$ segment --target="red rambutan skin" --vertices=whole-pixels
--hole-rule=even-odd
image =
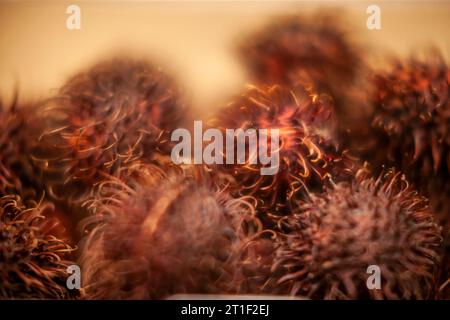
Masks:
[[[429,299],[435,297],[442,244],[441,230],[434,220],[433,214],[427,207],[426,200],[410,187],[405,178],[398,173],[390,172],[376,179],[368,177],[362,169],[352,183],[344,182],[337,184],[321,195],[311,195],[310,200],[301,204],[298,211],[281,222],[284,233],[278,237],[272,266],[272,271],[277,285],[294,295],[305,295],[314,299]],[[376,265],[380,267],[381,275],[381,289],[368,289],[366,282],[369,276],[366,271],[369,265]]]
[[[116,180],[106,181],[100,187],[97,198],[92,204],[95,215],[87,220],[83,227],[89,231],[82,243],[82,253],[80,263],[84,277],[83,284],[85,299],[161,299],[173,294],[186,293],[225,293],[235,291],[231,287],[238,248],[253,228],[260,228],[254,215],[252,206],[243,199],[232,199],[225,190],[215,188],[212,180],[173,174],[159,176],[154,173],[146,183],[141,182],[132,186]]]
[[[255,198],[262,219],[276,220],[281,216],[287,213],[291,202],[302,197],[309,192],[320,192],[326,179],[331,178],[337,181],[348,178],[355,172],[356,161],[345,153],[339,150],[330,133],[330,119],[332,112],[330,96],[314,94],[300,87],[289,89],[279,86],[261,86],[251,88],[223,109],[219,111],[216,117],[210,121],[211,126],[220,128],[224,133],[226,128],[241,129],[279,129],[280,135],[280,148],[279,152],[280,164],[277,174],[264,176],[260,174],[261,164],[251,165],[248,159],[248,147],[246,164],[224,165],[218,166],[218,170],[223,170],[231,174],[235,179],[235,183],[231,188],[235,193],[241,196],[251,196]]]
[[[0,198],[0,299],[63,299],[76,296],[77,292],[69,292],[66,286],[66,280],[69,275],[66,272],[67,267],[73,263],[68,260],[73,250],[66,242],[54,236],[61,230],[58,221],[53,218],[47,218],[47,216],[53,217],[54,206],[47,202],[36,203],[32,201],[23,201],[18,195],[8,195]]]

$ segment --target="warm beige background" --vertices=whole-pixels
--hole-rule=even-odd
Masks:
[[[346,19],[354,32],[355,37],[370,48],[369,52],[378,59],[386,52],[406,54],[427,45],[437,44],[448,59],[450,50],[450,2],[445,1],[431,2],[407,1],[346,1],[342,2],[268,1],[263,2],[247,1],[169,1],[76,1],[72,2],[56,1],[0,1],[0,93],[4,96],[9,96],[16,82],[22,95],[29,98],[41,98],[53,93],[65,79],[81,68],[118,52],[126,52],[140,56],[148,56],[176,76],[187,92],[195,108],[208,112],[224,103],[229,96],[239,91],[246,82],[246,74],[233,52],[236,41],[251,30],[263,25],[273,16],[284,13],[308,12],[328,8],[344,8],[348,15]],[[70,31],[65,28],[66,8],[71,2],[81,6],[82,26],[81,31]],[[366,29],[366,8],[368,4],[379,4],[382,10],[382,31],[370,31]]]

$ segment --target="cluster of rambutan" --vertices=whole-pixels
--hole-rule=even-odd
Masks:
[[[72,292],[66,287],[67,266],[77,263],[80,253],[75,246],[84,235],[79,230],[79,224],[92,215],[87,203],[95,197],[95,188],[106,180],[122,177],[132,184],[147,179],[143,169],[135,176],[138,159],[145,159],[148,166],[164,165],[171,160],[165,155],[170,151],[170,144],[167,137],[171,128],[179,125],[184,108],[174,83],[163,72],[144,61],[122,58],[104,62],[70,79],[55,96],[39,103],[21,105],[15,98],[10,108],[1,108],[0,119],[0,196],[5,199],[0,216],[0,247],[3,251],[0,263],[2,269],[0,291],[4,298],[55,298],[76,297],[84,292]],[[67,257],[73,263],[65,262]]]
[[[449,297],[449,255],[448,244],[450,184],[449,71],[442,59],[424,62],[397,63],[390,72],[375,72],[363,86],[354,84],[360,72],[369,73],[360,50],[351,42],[339,23],[329,16],[304,18],[297,16],[279,20],[250,38],[241,51],[256,83],[209,119],[208,125],[220,129],[279,129],[279,170],[273,175],[261,175],[261,164],[252,164],[247,154],[246,164],[200,165],[176,165],[172,163],[170,133],[188,117],[183,98],[173,81],[159,69],[144,61],[122,58],[103,62],[68,80],[54,97],[28,107],[15,102],[11,108],[0,112],[0,298],[162,299],[175,294],[248,294],[293,295],[314,299],[429,299]],[[70,291],[66,286],[67,266],[78,263],[82,276],[81,291]],[[380,286],[374,289],[367,284],[369,266],[376,266],[380,273]],[[354,116],[354,108],[365,108]]]
[[[202,167],[174,167],[169,156],[171,150],[170,133],[186,116],[183,102],[172,80],[145,61],[121,58],[101,63],[69,80],[56,95],[28,109],[14,106],[2,112],[1,167],[1,202],[0,247],[3,251],[0,261],[2,269],[0,291],[2,298],[56,298],[79,297],[87,299],[160,299],[179,293],[214,293],[231,292],[239,255],[246,240],[262,230],[253,205],[247,197],[233,197],[227,189],[228,182],[222,175],[213,173]],[[81,267],[82,289],[74,292],[66,287],[67,267],[74,263]],[[73,249],[69,244],[78,244]]]
[[[332,19],[293,17],[278,20],[247,40],[240,50],[259,88],[240,96],[216,116],[223,127],[260,128],[280,128],[280,171],[274,177],[260,177],[251,165],[228,168],[236,179],[234,193],[251,195],[255,198],[256,210],[266,230],[249,242],[241,253],[241,271],[239,284],[241,292],[297,295],[314,299],[419,299],[450,298],[448,232],[450,188],[449,127],[450,102],[449,69],[442,58],[429,57],[426,61],[412,60],[406,63],[395,62],[390,71],[381,72],[364,65],[366,60],[339,24],[334,24]],[[374,289],[367,285],[369,266],[376,266],[380,272],[380,288]]]

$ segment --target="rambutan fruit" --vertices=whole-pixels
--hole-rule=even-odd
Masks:
[[[395,166],[404,172],[410,181],[426,195],[430,197],[431,204],[437,211],[446,213],[450,220],[448,199],[450,199],[450,96],[450,71],[442,58],[435,58],[423,63],[415,58],[406,63],[397,62],[392,70],[375,76],[375,89],[373,98],[374,112],[372,119],[372,125],[373,131],[367,156],[374,167],[389,166]],[[435,197],[440,194],[445,197]]]
[[[260,171],[262,164],[251,164],[248,150],[245,164],[222,165],[217,168],[229,173],[235,178],[236,183],[231,188],[238,196],[253,196],[257,201],[257,206],[260,217],[264,222],[272,221],[290,211],[289,205],[292,201],[302,197],[309,192],[322,192],[324,181],[331,177],[336,181],[346,179],[354,173],[356,166],[354,159],[339,150],[330,132],[330,117],[332,113],[332,102],[328,95],[318,95],[300,87],[291,90],[278,86],[261,86],[251,88],[218,113],[216,117],[210,121],[211,125],[224,131],[228,128],[241,129],[279,129],[279,164],[278,171],[272,175],[261,175]]]
[[[357,75],[358,69],[362,62],[360,51],[352,42],[342,23],[335,14],[321,13],[308,16],[300,16],[296,15],[278,18],[259,32],[246,38],[240,49],[240,54],[245,63],[249,68],[255,82],[270,84],[290,84],[299,81],[315,86],[318,90],[333,93],[338,93],[334,88],[341,87],[345,84],[350,84]]]
[[[124,58],[106,61],[74,76],[61,88],[57,97],[50,99],[46,108],[52,123],[50,128],[41,137],[41,144],[45,147],[43,151],[35,154],[36,161],[40,164],[46,175],[48,192],[55,199],[61,199],[69,203],[83,203],[93,186],[106,175],[114,175],[121,166],[139,159],[151,163],[158,162],[161,155],[168,152],[168,131],[178,125],[184,108],[173,81],[160,70],[143,61]]]
[[[351,183],[343,182],[333,185],[327,192],[311,196],[309,200],[299,205],[299,211],[280,222],[285,234],[277,238],[277,246],[272,270],[276,275],[277,284],[293,295],[304,295],[314,299],[427,299],[435,297],[442,244],[441,229],[435,222],[433,214],[427,206],[426,200],[410,187],[404,176],[392,171],[381,175],[377,179],[369,177],[362,169]],[[380,288],[368,288],[368,266],[379,266]]]
[[[162,178],[152,175],[147,184],[139,183],[131,187],[120,181],[112,180],[99,185],[98,198],[92,205],[95,209],[95,215],[82,224],[84,228],[90,230],[81,244],[83,254],[80,259],[83,276],[83,286],[84,296],[89,299],[161,299],[173,294],[186,293],[220,293],[229,292],[235,261],[235,254],[248,233],[259,228],[254,216],[252,206],[243,199],[234,199],[222,189],[217,189],[210,179],[202,179],[176,174],[171,174]]]
[[[62,240],[55,237],[55,228],[59,228],[57,221],[45,217],[50,216],[54,214],[46,212],[55,210],[53,205],[47,202],[36,203],[31,201],[23,201],[18,195],[8,195],[0,198],[0,299],[61,299],[75,296],[66,288],[66,280],[68,276],[66,269],[72,263],[67,259],[73,249]]]
[[[378,72],[374,77],[374,83],[370,101],[372,112],[366,123],[369,130],[368,134],[364,134],[364,144],[360,145],[359,156],[371,162],[374,168],[379,170],[384,166],[394,166],[401,170],[420,192],[430,200],[430,205],[438,220],[444,228],[444,236],[446,245],[447,256],[450,256],[450,84],[450,72],[446,63],[439,52],[436,50],[424,60],[412,57],[406,62],[395,60],[388,70]],[[450,266],[448,262],[443,265],[444,271],[444,282],[450,277]],[[353,144],[359,143],[357,138],[350,136],[350,141],[357,140]],[[354,135],[358,136],[361,134],[355,131]],[[447,257],[443,261],[450,261]]]

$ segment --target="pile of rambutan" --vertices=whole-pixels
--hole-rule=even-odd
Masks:
[[[190,118],[184,97],[174,80],[148,61],[122,57],[102,62],[71,77],[53,97],[34,103],[25,103],[16,98],[10,107],[2,106],[0,116],[0,299],[164,299],[177,294],[232,294],[289,295],[312,299],[450,299],[450,72],[444,59],[436,53],[424,59],[397,60],[382,72],[366,63],[367,57],[349,36],[341,21],[329,15],[312,17],[295,16],[279,19],[250,37],[239,50],[252,76],[253,84],[207,120],[208,126],[226,133],[226,129],[279,129],[279,168],[274,175],[261,175],[262,164],[252,162],[248,153],[243,164],[175,164],[172,160],[171,132]],[[71,264],[81,267],[81,288],[70,289],[67,284]]]

